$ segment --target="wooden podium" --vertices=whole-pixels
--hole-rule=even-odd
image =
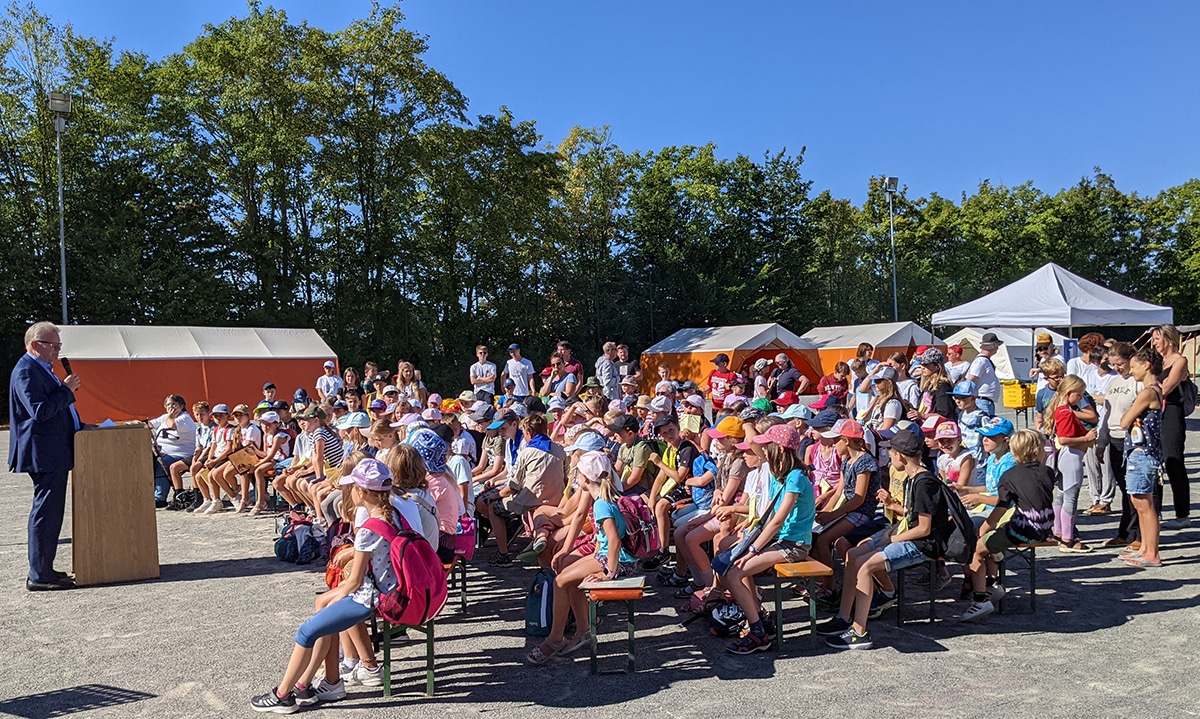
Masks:
[[[72,479],[73,567],[77,586],[84,586],[152,579],[160,577],[156,518],[153,495],[154,479],[150,431],[141,423],[102,428],[85,429],[75,434],[75,462]]]

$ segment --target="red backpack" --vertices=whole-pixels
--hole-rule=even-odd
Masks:
[[[656,555],[661,550],[656,520],[648,505],[640,494],[618,496],[617,504],[626,524],[627,531],[622,543],[626,551],[636,559],[645,559]]]
[[[419,626],[437,615],[446,603],[448,593],[446,572],[434,549],[425,538],[411,529],[402,517],[398,516],[402,527],[398,530],[386,522],[371,517],[361,526],[378,534],[390,542],[390,562],[398,584],[390,591],[382,592],[376,608],[378,615],[392,625]]]

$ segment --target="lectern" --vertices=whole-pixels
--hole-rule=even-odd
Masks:
[[[160,577],[156,519],[153,495],[153,458],[149,430],[141,423],[110,427],[85,429],[75,434],[75,463],[72,476],[73,562],[76,584],[82,586],[152,579]]]

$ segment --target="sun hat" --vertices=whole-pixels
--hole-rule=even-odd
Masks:
[[[595,431],[586,431],[579,434],[571,445],[564,447],[564,451],[568,452],[581,450],[585,452],[602,450],[606,444],[606,440],[602,435]]]
[[[975,382],[968,380],[962,380],[955,386],[949,394],[953,397],[978,397],[978,388]]]
[[[997,348],[1003,343],[994,332],[987,332],[981,338],[980,345],[980,349],[987,350],[992,350]]]
[[[632,375],[628,375],[622,379],[620,383],[623,386],[637,386],[638,382]]]
[[[492,406],[480,401],[473,409],[469,416],[470,420],[478,424],[486,424],[491,422],[495,418],[496,410]]]
[[[1013,424],[1008,419],[996,417],[992,417],[983,421],[983,426],[978,431],[979,436],[994,437],[999,435],[1010,436],[1013,434],[1014,430]]]
[[[341,486],[356,485],[364,489],[374,491],[387,491],[391,489],[392,483],[390,471],[386,465],[373,458],[363,458],[349,474],[342,476],[338,483]]]
[[[713,438],[730,437],[740,439],[745,438],[745,431],[743,427],[743,421],[735,416],[726,416],[714,427],[706,430],[708,435]]]
[[[961,437],[961,433],[958,424],[953,421],[944,421],[937,426],[935,433],[935,439],[957,439]]]
[[[407,435],[405,442],[414,448],[425,462],[427,472],[432,473],[445,472],[447,467],[446,460],[448,444],[444,441],[434,432],[427,428],[421,428]]]
[[[753,367],[753,372],[759,372],[766,368],[771,364],[770,361],[765,358],[760,358],[754,362]]]
[[[655,386],[655,393],[667,391],[665,392],[675,393],[675,386],[672,382],[665,380],[658,382]]]
[[[615,472],[610,460],[602,451],[587,451],[580,457],[576,466],[579,472],[589,483],[600,483],[605,475],[615,477]]]
[[[814,417],[814,412],[808,407],[802,404],[798,403],[787,408],[781,415],[783,419],[788,420],[797,419],[804,420],[806,423]]]
[[[919,363],[923,365],[943,365],[946,361],[945,356],[941,350],[935,347],[928,348],[918,356]]]
[[[786,424],[778,424],[771,427],[763,433],[756,435],[752,441],[758,444],[766,444],[771,443],[776,444],[787,449],[795,449],[799,447],[801,437],[798,431]]]
[[[660,396],[652,399],[649,404],[649,410],[659,413],[668,413],[672,411],[673,406],[670,400],[665,397]]]

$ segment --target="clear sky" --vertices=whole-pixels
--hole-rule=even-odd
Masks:
[[[611,126],[616,142],[627,151],[712,142],[724,156],[806,148],[806,174],[815,187],[861,203],[870,175],[895,174],[913,197],[935,192],[956,200],[983,180],[1014,185],[1030,180],[1049,193],[1073,184],[1099,166],[1124,190],[1150,194],[1200,175],[1200,55],[1195,40],[1200,17],[1199,2],[835,2],[583,1],[409,0],[402,5],[410,29],[429,37],[428,64],[446,74],[470,100],[472,114],[490,113],[505,104],[518,119],[533,119],[548,142],[558,142],[573,125]],[[178,50],[210,24],[247,13],[244,0],[40,0],[36,5],[58,22],[157,58]],[[369,13],[370,0],[263,0],[287,11],[289,18],[333,30]]]

